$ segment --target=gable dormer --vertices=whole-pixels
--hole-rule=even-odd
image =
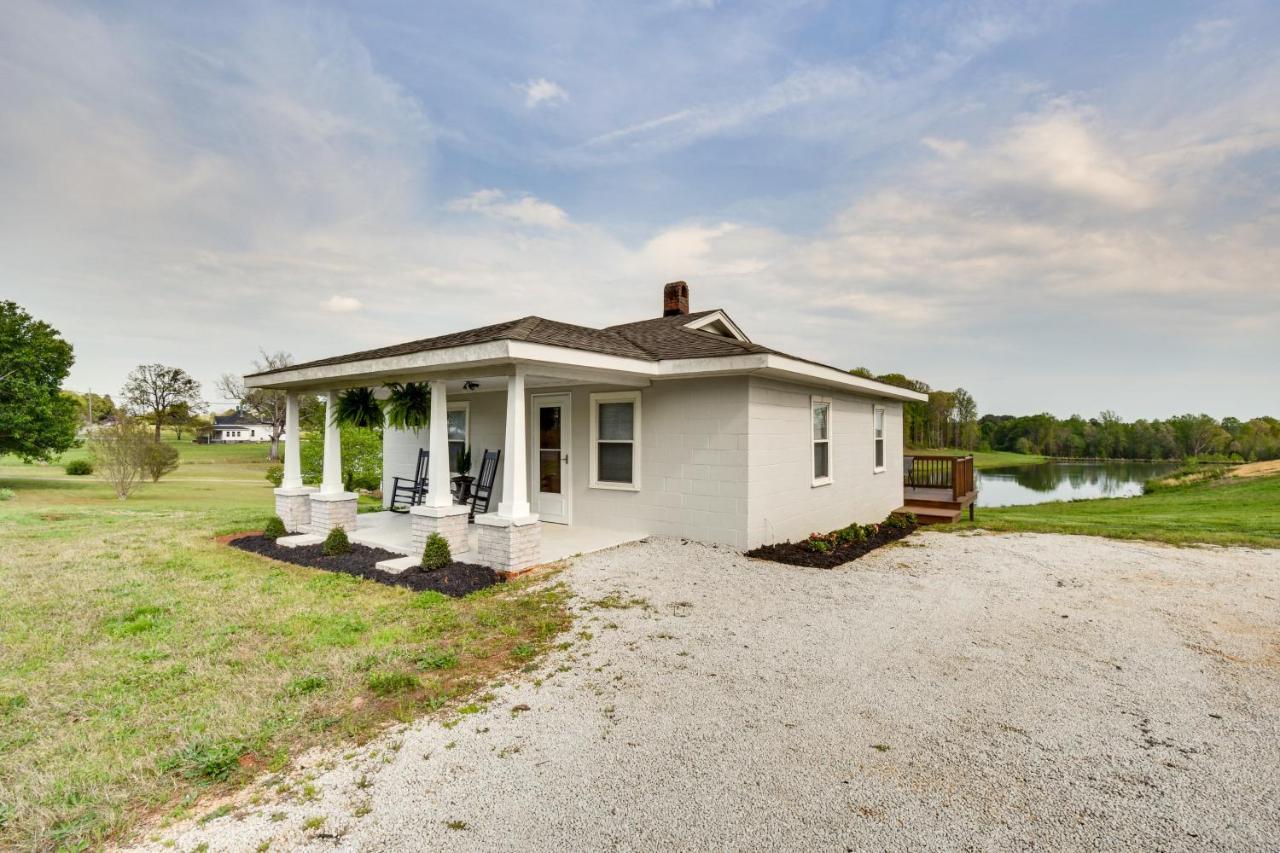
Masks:
[[[750,343],[749,339],[735,323],[721,310],[715,310],[698,318],[690,323],[684,324],[684,328],[717,335],[723,337]]]

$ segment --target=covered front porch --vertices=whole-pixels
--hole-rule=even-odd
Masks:
[[[643,539],[646,534],[578,525],[539,522],[539,547],[535,565],[551,563],[573,556],[614,547]],[[421,549],[414,546],[411,515],[383,511],[371,513],[363,513],[358,516],[355,530],[350,535],[351,541],[413,557],[421,557]],[[479,529],[472,524],[467,533],[467,551],[454,554],[455,559],[465,562],[479,562]]]
[[[445,537],[455,560],[485,564],[506,577],[564,557],[636,541],[645,535],[624,523],[609,527],[571,524],[574,482],[569,434],[574,389],[585,386],[595,389],[640,389],[650,381],[613,370],[563,365],[508,363],[449,367],[407,374],[403,371],[330,380],[323,389],[311,385],[287,388],[284,479],[275,493],[277,512],[289,531],[308,537],[293,540],[300,544],[342,526],[352,541],[412,557],[421,556],[426,539],[434,533]],[[340,427],[333,417],[345,388],[370,388],[381,394],[394,383],[413,383],[430,388],[430,418],[424,427],[394,428],[387,422],[383,428],[384,512],[356,514],[356,495],[344,489]],[[301,393],[322,393],[326,402],[323,478],[318,487],[302,484],[297,400]],[[449,484],[457,480],[457,464],[462,447],[472,450],[477,461],[486,450],[500,453],[492,504],[470,506],[458,504]],[[393,479],[414,478],[419,451],[426,451],[424,487],[415,494],[412,507],[394,498]]]

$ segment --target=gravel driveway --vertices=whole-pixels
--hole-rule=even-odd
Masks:
[[[837,570],[809,570],[749,560],[728,550],[658,539],[578,558],[564,576],[577,593],[573,643],[529,679],[498,689],[488,709],[447,728],[431,720],[401,729],[358,751],[312,756],[303,770],[319,793],[312,802],[268,800],[217,820],[160,833],[183,849],[258,849],[370,850],[929,849],[1093,849],[1102,848],[1276,850],[1280,835],[1280,551],[1184,549],[1083,537],[921,533]]]

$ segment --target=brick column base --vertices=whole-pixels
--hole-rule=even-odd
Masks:
[[[416,556],[421,556],[427,539],[431,533],[438,533],[447,541],[451,554],[455,557],[470,550],[468,538],[468,529],[469,507],[455,505],[446,507],[414,506],[410,508],[412,545]]]
[[[476,516],[479,560],[505,579],[518,575],[541,562],[540,534],[542,529],[535,514],[519,519],[502,518],[493,513]]]
[[[286,530],[291,533],[308,532],[311,519],[311,510],[310,495],[317,491],[316,487],[305,486],[292,488],[274,488],[275,502],[275,513],[282,521]]]
[[[341,527],[348,533],[355,531],[357,515],[357,495],[349,492],[327,493],[316,492],[310,496],[311,505],[310,509],[311,517],[309,533],[324,535],[334,528]]]

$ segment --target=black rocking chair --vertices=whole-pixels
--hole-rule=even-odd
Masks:
[[[398,477],[393,478],[393,486],[389,507],[391,511],[404,513],[408,511],[409,507],[421,504],[424,497],[428,490],[428,476],[430,451],[423,449],[419,449],[414,480]]]
[[[473,520],[477,512],[483,514],[489,512],[491,498],[499,463],[501,451],[492,451],[486,450],[483,455],[478,477],[474,485],[470,504],[472,509],[468,517]]]

